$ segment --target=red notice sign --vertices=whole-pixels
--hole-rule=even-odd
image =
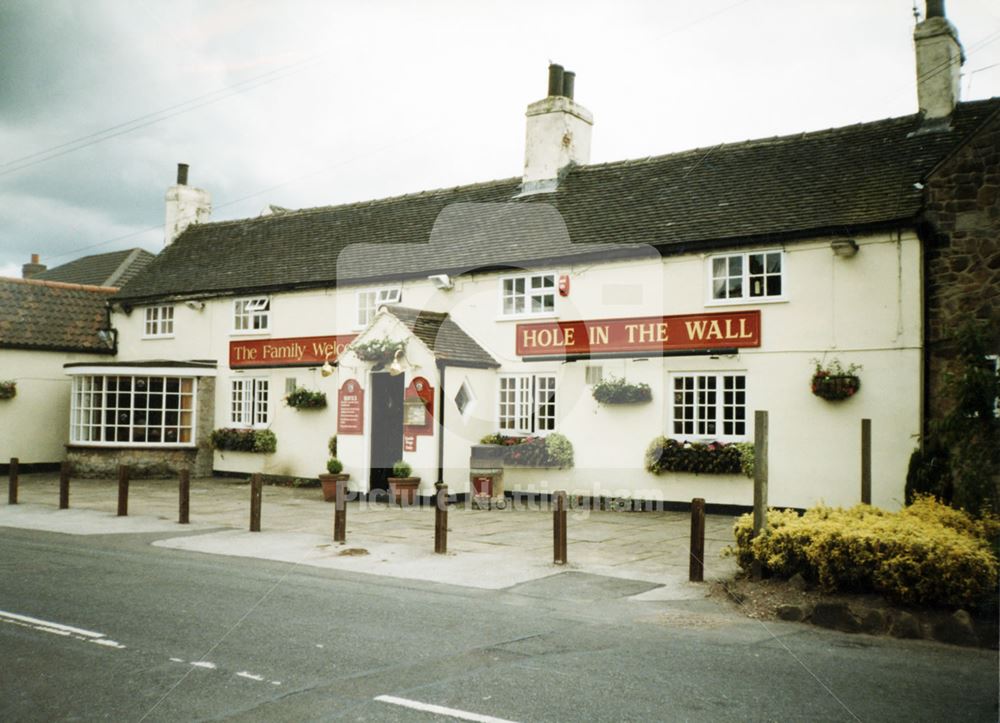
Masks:
[[[518,324],[516,331],[516,354],[523,357],[577,355],[599,356],[603,354],[632,353],[656,354],[671,351],[758,347],[761,342],[760,310],[700,314]]]
[[[229,355],[229,368],[318,366],[327,361],[333,363],[356,335],[338,335],[336,336],[325,336],[272,339],[236,340],[230,342]]]
[[[338,434],[349,435],[363,435],[364,421],[364,391],[355,379],[349,379],[344,381],[338,393],[337,428]]]

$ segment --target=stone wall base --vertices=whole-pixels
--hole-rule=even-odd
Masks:
[[[210,476],[212,471],[212,450],[205,452],[195,449],[116,448],[67,446],[67,459],[71,467],[71,474],[76,477],[87,478],[104,478],[116,476],[119,465],[129,465],[131,478],[174,477],[184,468],[190,469],[192,477]]]

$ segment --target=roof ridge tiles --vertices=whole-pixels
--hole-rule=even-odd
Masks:
[[[118,287],[102,286],[91,285],[35,279],[24,279],[13,277],[0,277],[0,282],[5,282],[29,285],[42,286],[72,290],[93,291],[111,294],[118,291]]]

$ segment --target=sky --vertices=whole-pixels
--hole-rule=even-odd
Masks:
[[[640,158],[727,142],[816,130],[917,112],[912,0],[618,0],[614,2],[519,2],[235,0],[1,0],[0,5],[0,275],[17,276],[33,252],[51,268],[82,256],[137,247],[156,253],[163,248],[164,192],[175,180],[177,162],[190,163],[189,183],[212,193],[213,221],[257,216],[269,203],[294,209],[339,204],[520,175],[523,166],[525,107],[546,95],[548,62],[557,62],[576,72],[576,100],[594,114],[591,163]],[[1000,96],[1000,4],[993,0],[947,0],[948,17],[957,27],[967,57],[962,76],[962,100]]]

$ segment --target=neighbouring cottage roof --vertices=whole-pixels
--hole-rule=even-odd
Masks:
[[[207,296],[420,277],[432,274],[538,265],[562,259],[646,251],[669,253],[778,241],[826,233],[849,233],[916,222],[922,207],[921,183],[932,169],[1000,108],[1000,99],[960,103],[952,116],[952,132],[919,133],[919,114],[815,132],[729,144],[644,159],[570,168],[554,192],[519,197],[519,177],[360,203],[292,211],[248,219],[192,225],[116,296],[117,302],[136,303],[171,297]]]
[[[14,348],[70,352],[113,353],[113,343],[99,339],[98,331],[107,327],[106,303],[117,289],[47,281],[0,278],[0,348]]]
[[[429,348],[438,360],[450,365],[492,368],[501,366],[490,354],[444,313],[421,310],[393,305],[384,308],[385,312],[395,317]]]
[[[156,258],[154,254],[139,248],[87,256],[47,270],[29,277],[34,280],[42,280],[107,287],[123,287]]]

